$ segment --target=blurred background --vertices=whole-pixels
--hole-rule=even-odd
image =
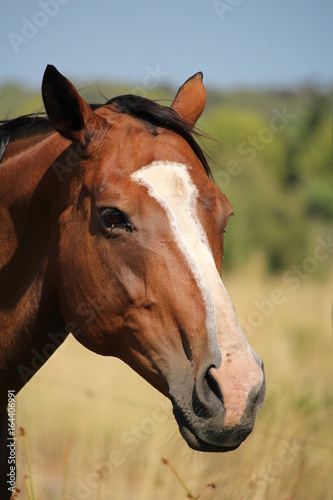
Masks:
[[[87,102],[101,102],[123,93],[134,93],[170,104],[179,86],[192,74],[202,70],[208,95],[206,110],[197,127],[211,138],[201,139],[210,159],[215,181],[233,204],[235,215],[228,225],[225,242],[224,279],[245,333],[254,349],[264,358],[267,377],[267,401],[259,416],[255,431],[237,451],[224,455],[203,455],[190,451],[182,441],[174,424],[170,405],[132,371],[116,359],[106,359],[86,351],[70,337],[17,397],[17,425],[25,427],[26,437],[17,436],[19,498],[28,498],[31,479],[36,499],[168,499],[199,498],[206,499],[332,499],[333,403],[332,329],[333,283],[333,128],[333,2],[325,1],[295,0],[291,2],[234,0],[128,1],[47,0],[3,1],[1,5],[0,36],[1,45],[0,120],[43,111],[40,87],[46,64],[53,64],[74,83]],[[31,454],[27,459],[26,440]]]

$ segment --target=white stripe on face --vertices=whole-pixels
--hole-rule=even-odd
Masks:
[[[204,230],[197,216],[196,205],[199,193],[191,178],[185,165],[180,163],[157,161],[142,168],[131,176],[133,180],[147,187],[149,195],[155,199],[165,211],[168,218],[173,236],[177,245],[185,257],[201,293],[206,309],[206,324],[211,352],[215,352],[218,344],[220,351],[228,352],[241,351],[250,355],[250,348],[240,327],[230,299],[215,265],[214,259]]]

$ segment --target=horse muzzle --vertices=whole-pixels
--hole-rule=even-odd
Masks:
[[[233,376],[233,373],[226,373],[229,367],[225,368],[223,364],[218,368],[211,366],[207,369],[200,370],[190,390],[191,397],[186,397],[187,391],[183,385],[181,394],[174,394],[171,398],[173,405],[173,412],[182,436],[191,448],[198,451],[211,452],[223,452],[235,450],[248,436],[252,432],[257,414],[264,402],[265,396],[265,379],[262,361],[257,357],[258,371],[245,379]]]

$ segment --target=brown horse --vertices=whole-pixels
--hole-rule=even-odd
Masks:
[[[191,448],[202,451],[222,452],[236,449],[252,430],[257,413],[264,401],[265,391],[263,363],[247,342],[220,276],[223,254],[223,235],[232,207],[210,178],[210,170],[204,155],[194,138],[193,127],[204,109],[206,96],[201,73],[197,73],[180,88],[171,106],[165,107],[144,98],[131,95],[118,97],[101,106],[90,106],[82,99],[73,85],[52,66],[47,66],[43,80],[42,93],[48,118],[24,117],[3,123],[0,129],[1,148],[0,179],[1,192],[0,207],[0,328],[1,342],[0,365],[0,389],[2,420],[2,498],[8,495],[6,438],[8,426],[6,410],[9,389],[18,392],[70,332],[85,346],[96,353],[120,358],[171,400],[175,417],[182,435]],[[97,298],[101,306],[93,310],[88,303]]]

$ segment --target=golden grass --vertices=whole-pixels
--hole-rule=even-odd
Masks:
[[[168,402],[120,361],[101,357],[87,351],[71,337],[17,396],[17,426],[24,426],[28,436],[33,480],[36,499],[85,499],[146,500],[185,499],[190,492],[192,498],[224,500],[280,499],[291,500],[333,499],[332,455],[333,451],[332,427],[333,417],[332,306],[333,276],[328,267],[326,282],[316,281],[313,275],[303,280],[297,290],[284,283],[281,276],[267,278],[257,260],[247,266],[247,270],[225,277],[226,284],[239,316],[245,323],[257,307],[254,303],[269,299],[273,290],[280,289],[286,299],[266,317],[254,328],[249,338],[250,343],[264,359],[267,379],[267,401],[258,418],[254,432],[236,451],[226,454],[201,454],[190,450],[180,437]],[[18,437],[17,456],[17,484],[20,488],[19,499],[27,498],[23,478],[29,472],[22,438]]]

